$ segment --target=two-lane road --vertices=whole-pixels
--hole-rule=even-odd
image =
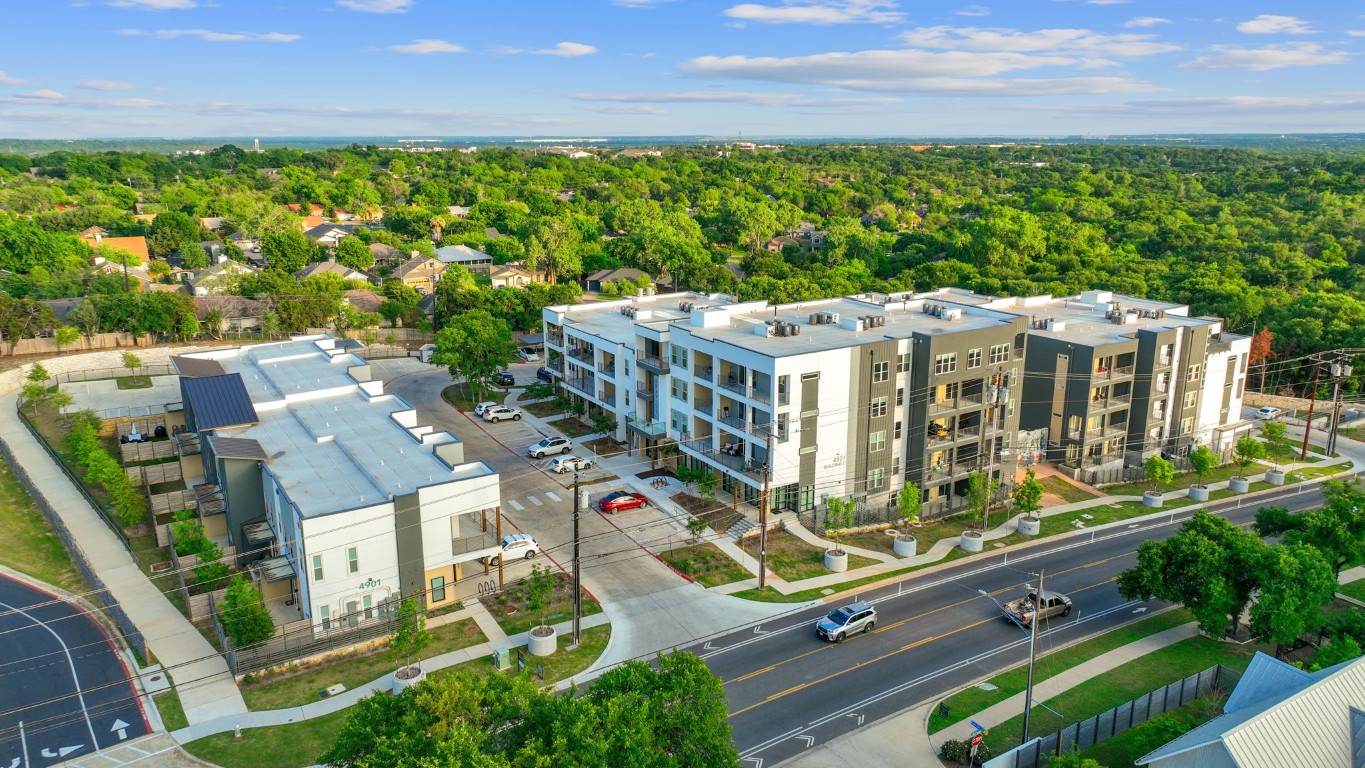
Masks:
[[[746,766],[774,765],[816,744],[1026,660],[1029,635],[1003,618],[993,600],[1021,596],[1040,570],[1045,570],[1045,587],[1072,596],[1076,610],[1039,628],[1040,650],[1107,631],[1163,605],[1123,600],[1114,583],[1119,572],[1132,566],[1140,542],[1171,535],[1193,513],[1178,509],[1153,520],[1041,542],[1024,550],[970,558],[931,574],[857,595],[875,604],[880,616],[875,630],[836,645],[815,637],[814,622],[834,605],[790,614],[745,632],[734,633],[692,647],[722,679],[730,704],[730,724]],[[1249,523],[1259,505],[1274,504],[1300,510],[1321,503],[1321,493],[1316,488],[1278,492],[1239,507],[1234,500],[1212,508],[1236,524]],[[973,712],[952,713],[965,718]]]

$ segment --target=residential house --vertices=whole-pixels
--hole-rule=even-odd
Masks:
[[[306,212],[301,204],[294,203],[284,205],[288,211],[306,216],[321,217],[324,215],[324,207],[318,204],[309,204]]]
[[[1136,765],[1157,768],[1320,768],[1324,766],[1365,767],[1365,656],[1311,674],[1258,651],[1223,706],[1223,713],[1136,760]]]
[[[107,260],[101,256],[95,256],[92,261],[93,269],[104,274],[121,275],[128,281],[129,285],[134,291],[143,292],[153,281],[145,266],[127,265]]]
[[[785,247],[790,246],[800,248],[804,248],[804,244],[802,240],[790,235],[783,235],[770,239],[765,245],[766,249],[772,253],[781,253]]]
[[[208,321],[210,313],[217,312],[219,319],[218,333],[228,332],[235,333],[260,331],[266,306],[261,302],[240,296],[220,295],[208,295],[193,297],[195,317],[203,324]]]
[[[610,283],[618,283],[622,281],[637,283],[641,277],[648,279],[652,282],[652,278],[641,270],[633,268],[600,269],[584,278],[584,289],[590,292],[597,292],[602,290],[603,285]]]
[[[202,228],[213,231],[218,231],[224,228],[227,223],[225,218],[220,216],[213,217],[201,217],[198,222]]]
[[[324,223],[307,229],[303,232],[308,238],[319,244],[333,249],[340,240],[351,234],[351,227],[347,225],[341,225]]]
[[[368,246],[375,260],[375,268],[384,267],[392,268],[417,255],[417,252],[411,252],[383,243],[372,243]]]
[[[330,260],[311,264],[293,274],[300,280],[310,276],[326,273],[336,274],[345,280],[357,280],[372,283],[375,279],[365,273],[349,268],[334,261]]]
[[[487,273],[494,262],[492,256],[484,252],[465,245],[452,245],[436,249],[436,258],[444,264],[458,264],[476,273]]]
[[[437,259],[418,254],[393,269],[391,273],[391,279],[397,280],[422,294],[434,294],[436,284],[448,267],[442,262]]]
[[[78,305],[86,300],[83,296],[73,298],[51,299],[40,300],[43,304],[47,305],[52,312],[55,318],[61,323],[66,324],[68,314]]]
[[[462,219],[466,219],[469,215],[470,209],[468,206],[461,206],[454,205],[446,207],[450,216]]]
[[[149,263],[151,258],[145,237],[140,236],[120,237],[109,237],[101,230],[83,238],[89,243],[93,249],[106,248],[123,251],[135,256],[144,267]]]
[[[200,515],[210,536],[223,536],[242,553],[266,600],[295,605],[318,633],[364,624],[395,610],[400,599],[416,598],[428,609],[455,604],[455,581],[488,571],[479,561],[499,551],[493,525],[500,502],[499,475],[483,461],[466,461],[461,440],[418,422],[416,411],[372,376],[369,364],[328,336],[301,336],[285,342],[190,354],[171,358],[180,376],[186,431],[177,437],[183,474],[198,493]]]
[[[492,265],[489,270],[491,288],[504,287],[523,288],[533,283],[543,282],[541,276],[514,265]]]
[[[300,226],[302,231],[307,232],[312,229],[328,224],[327,220],[323,217],[319,215],[317,216],[305,216],[300,219]]]
[[[345,291],[344,302],[359,312],[372,313],[378,313],[380,304],[385,300],[382,296],[369,289],[353,289]]]
[[[101,227],[95,225],[82,230],[78,235],[83,239],[94,239],[97,237],[104,237],[109,235],[108,231]]]
[[[192,295],[201,296],[236,294],[240,292],[240,287],[244,278],[257,274],[259,270],[254,267],[232,260],[225,260],[191,274],[186,281]]]
[[[503,234],[495,227],[485,227],[485,237],[490,240],[495,240],[508,236]]]
[[[339,222],[350,222],[356,220],[356,215],[342,208],[334,208],[332,212],[333,220]]]

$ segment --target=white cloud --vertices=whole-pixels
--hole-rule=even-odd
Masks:
[[[1132,79],[1115,77],[1010,80],[988,78],[1008,72],[1049,67],[1069,67],[1082,62],[1073,57],[1033,55],[1009,52],[980,53],[956,51],[943,53],[915,50],[872,50],[856,52],[838,52],[792,57],[705,56],[686,61],[680,66],[683,72],[691,75],[776,82],[830,85],[853,89],[909,93],[955,94],[980,96],[1139,92],[1155,90],[1152,86]]]
[[[976,5],[970,5],[955,11],[957,15],[969,17],[984,17],[990,14],[990,9],[984,6]]]
[[[297,34],[273,32],[267,33],[223,32],[200,29],[162,29],[151,31],[132,29],[122,29],[119,34],[131,36],[148,36],[160,39],[173,39],[181,37],[196,37],[208,42],[266,42],[279,43],[292,42],[302,38]]]
[[[1345,63],[1350,59],[1346,52],[1324,50],[1320,44],[1298,43],[1252,49],[1244,49],[1227,46],[1215,46],[1213,54],[1200,57],[1183,65],[1181,69],[1243,69],[1253,71],[1262,71],[1287,67],[1324,65]]]
[[[1262,14],[1251,20],[1242,22],[1237,25],[1237,30],[1246,34],[1310,34],[1314,31],[1307,22],[1292,16]]]
[[[687,91],[682,92],[648,93],[618,93],[614,94],[588,93],[571,94],[569,98],[580,101],[622,103],[739,103],[770,107],[828,106],[832,105],[853,106],[884,105],[902,103],[903,99],[892,97],[816,97],[787,93],[723,91]]]
[[[1160,17],[1146,16],[1132,18],[1123,25],[1127,28],[1145,28],[1157,25],[1171,23],[1169,19]]]
[[[575,57],[589,55],[599,52],[597,48],[590,45],[573,42],[560,42],[551,48],[538,49],[530,51],[532,54],[566,57]]]
[[[120,90],[130,90],[136,87],[132,83],[101,79],[87,79],[77,81],[73,84],[77,88],[87,90],[109,91]]]
[[[338,5],[356,11],[372,13],[405,13],[415,0],[337,0]]]
[[[1348,36],[1355,37],[1365,37],[1365,30],[1347,30],[1346,33]]]
[[[439,39],[417,39],[409,44],[401,44],[389,46],[389,50],[400,53],[421,55],[440,54],[452,54],[465,52],[465,48],[459,44]]]
[[[194,0],[112,0],[109,5],[122,8],[132,8],[142,10],[171,10],[196,8],[197,4]]]
[[[897,23],[903,20],[904,14],[894,10],[897,4],[889,0],[828,0],[812,3],[796,3],[789,0],[783,0],[781,5],[763,5],[755,3],[743,3],[724,10],[726,16],[746,21],[780,24],[785,23],[832,24],[855,23]]]
[[[964,51],[1085,54],[1124,57],[1146,56],[1180,50],[1180,46],[1156,41],[1153,35],[1130,33],[1107,35],[1084,29],[1047,29],[1025,32],[1010,29],[938,26],[914,29],[900,36],[910,46]]]
[[[65,96],[59,92],[47,89],[41,89],[32,92],[17,94],[13,99],[25,102],[51,102],[64,100]]]
[[[1180,99],[1145,100],[1135,104],[1146,109],[1181,110],[1185,109],[1214,110],[1232,112],[1287,112],[1296,113],[1309,110],[1352,111],[1365,111],[1365,99],[1358,98],[1346,99],[1328,97],[1256,96],[1227,96]]]
[[[25,83],[25,80],[8,75],[5,71],[0,71],[0,85],[16,85]]]
[[[586,107],[590,111],[604,114],[621,115],[663,115],[668,114],[667,110],[662,108],[648,105],[609,105]]]

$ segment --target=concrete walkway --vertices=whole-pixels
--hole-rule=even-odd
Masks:
[[[94,569],[143,635],[156,659],[178,681],[175,687],[189,722],[196,723],[247,711],[244,702],[223,657],[142,573],[124,544],[119,540],[20,420],[16,412],[16,393],[0,396],[0,436],[62,520]]]

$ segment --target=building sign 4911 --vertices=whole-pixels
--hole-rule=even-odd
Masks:
[[[365,591],[377,588],[381,585],[381,579],[374,578],[370,578],[360,584],[358,588],[359,591]]]

